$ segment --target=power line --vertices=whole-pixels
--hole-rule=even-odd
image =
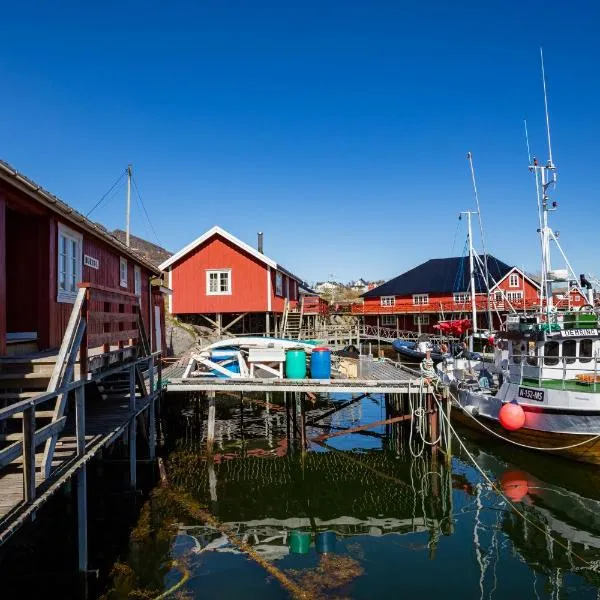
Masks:
[[[86,218],[99,206],[116,187],[126,174],[126,170],[123,170],[118,178],[113,184],[110,188],[99,200],[92,208],[92,209],[85,214]]]
[[[159,246],[162,246],[162,243],[151,221],[142,198],[136,181],[134,176],[132,174],[132,180],[136,193],[137,199],[138,199],[147,221],[152,231]]]

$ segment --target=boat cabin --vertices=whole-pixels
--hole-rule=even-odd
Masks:
[[[540,385],[566,387],[569,382],[583,385],[595,382],[599,374],[600,338],[596,313],[569,312],[562,314],[556,314],[553,322],[549,324],[538,317],[513,317],[507,324],[507,330],[504,335],[507,340],[509,353],[508,364],[511,381],[532,382]]]

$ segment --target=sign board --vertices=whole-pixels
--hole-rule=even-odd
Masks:
[[[97,259],[88,255],[84,255],[84,265],[88,266],[94,269],[98,270],[99,268],[100,261]]]
[[[598,336],[598,329],[566,329],[561,332],[564,337],[589,337]]]
[[[544,390],[539,390],[522,387],[519,387],[518,394],[519,397],[524,399],[531,400],[539,402],[544,402]]]

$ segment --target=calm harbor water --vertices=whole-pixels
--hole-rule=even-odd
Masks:
[[[277,404],[253,404],[232,398],[219,403],[217,427],[218,440],[214,460],[207,460],[202,451],[203,427],[200,407],[189,406],[184,412],[182,432],[170,441],[173,448],[168,460],[169,492],[158,489],[144,508],[126,553],[115,567],[106,598],[154,597],[171,588],[173,597],[217,599],[238,598],[267,600],[290,597],[290,592],[264,566],[263,559],[285,578],[317,598],[427,598],[436,595],[454,598],[598,598],[600,576],[600,492],[598,470],[512,449],[459,432],[480,466],[519,508],[520,516],[491,488],[455,440],[452,459],[432,462],[427,450],[418,457],[419,444],[408,439],[406,425],[376,427],[367,432],[350,434],[311,444],[308,453],[301,453],[288,443],[285,413]],[[367,397],[330,416],[316,420],[331,408],[330,402],[320,401],[306,415],[309,438],[386,418],[382,397]],[[252,559],[229,536],[253,546]],[[199,516],[198,508],[212,515],[209,524]]]

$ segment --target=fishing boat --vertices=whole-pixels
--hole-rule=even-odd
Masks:
[[[546,94],[542,60],[549,158],[545,165],[530,159],[529,169],[535,178],[539,211],[541,246],[541,286],[539,307],[533,313],[525,315],[508,315],[504,329],[495,336],[499,343],[507,352],[507,358],[503,360],[497,386],[457,383],[450,387],[457,406],[452,418],[509,442],[534,450],[553,453],[584,462],[600,464],[600,340],[597,311],[594,307],[592,287],[584,275],[576,275],[558,241],[556,233],[549,226],[549,213],[557,209],[557,203],[550,199],[549,194],[556,184],[556,167],[552,159]],[[557,283],[566,284],[586,299],[586,305],[577,310],[563,311],[554,303],[553,285]],[[557,246],[566,264],[566,269],[552,269],[550,250],[551,241]]]

